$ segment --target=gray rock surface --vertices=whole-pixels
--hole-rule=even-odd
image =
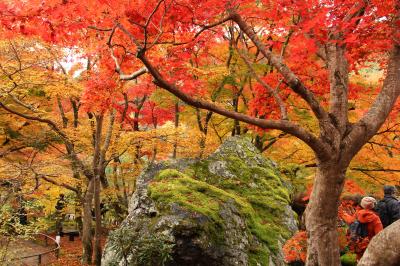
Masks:
[[[289,188],[282,179],[275,163],[263,157],[247,139],[235,137],[229,139],[214,153],[204,160],[183,160],[163,162],[148,167],[137,179],[137,189],[132,197],[129,208],[129,213],[119,229],[111,233],[104,252],[102,265],[161,265],[163,258],[160,254],[166,254],[170,257],[164,265],[277,265],[284,265],[281,247],[286,239],[298,228],[295,216],[289,205]],[[157,247],[163,250],[155,255],[145,257]]]

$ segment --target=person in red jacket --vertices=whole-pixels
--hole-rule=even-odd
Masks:
[[[367,225],[368,237],[370,240],[378,233],[383,230],[383,226],[379,217],[378,214],[373,211],[373,210],[376,205],[376,200],[372,197],[364,197],[361,201],[360,205],[364,209],[361,209],[356,212],[356,216],[360,223],[366,223]]]
[[[341,214],[342,219],[349,225],[353,223],[357,218],[360,223],[367,224],[367,228],[368,236],[360,240],[355,243],[350,243],[350,248],[355,252],[357,256],[357,261],[361,258],[368,245],[369,241],[378,233],[383,230],[383,226],[379,217],[373,210],[376,204],[376,200],[372,197],[363,197],[360,203],[361,208],[359,209],[352,215],[344,213]]]

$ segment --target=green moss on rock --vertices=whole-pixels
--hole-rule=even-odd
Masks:
[[[276,265],[284,265],[280,249],[282,242],[291,236],[290,226],[286,224],[288,217],[289,191],[283,181],[278,168],[273,162],[264,158],[248,140],[239,138],[233,138],[224,143],[214,154],[204,160],[180,163],[163,163],[155,166],[142,174],[138,181],[139,190],[135,192],[134,201],[130,216],[133,221],[144,214],[148,215],[146,225],[147,229],[140,234],[166,234],[177,241],[173,255],[176,265],[190,265],[190,256],[197,256],[197,260],[205,258],[204,262],[195,262],[200,265],[269,265],[271,260]],[[191,247],[197,247],[186,250],[183,243]],[[181,252],[185,254],[184,258],[180,257]],[[201,248],[203,253],[196,254]],[[141,224],[135,226],[141,229]]]
[[[195,163],[183,172],[173,169],[166,169],[159,172],[149,186],[149,195],[157,204],[159,208],[166,212],[171,204],[178,204],[182,207],[210,218],[219,228],[224,228],[225,224],[219,213],[224,203],[232,199],[240,210],[240,215],[246,219],[247,229],[261,244],[251,252],[250,266],[256,261],[262,265],[266,262],[270,252],[278,252],[278,237],[288,237],[292,234],[281,224],[285,206],[290,202],[289,190],[283,186],[278,171],[266,160],[260,165],[249,166],[243,159],[238,156],[231,155],[223,158],[225,169],[232,177],[222,177],[209,171],[209,165],[215,161],[215,157]],[[250,152],[247,150],[246,157],[254,156],[254,151]]]

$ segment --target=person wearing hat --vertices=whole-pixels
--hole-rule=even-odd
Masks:
[[[373,210],[374,209],[377,202],[376,202],[375,198],[371,197],[363,197],[360,204],[361,206],[363,208],[356,213],[357,217],[357,218],[360,222],[361,223],[366,223],[367,225],[368,235],[369,239],[370,239],[382,230],[383,230],[383,227],[381,221],[379,217]]]
[[[384,228],[388,226],[392,223],[400,219],[400,203],[396,198],[395,196],[397,191],[395,187],[390,185],[385,185],[383,189],[384,191],[384,198],[380,201],[378,203],[377,207],[377,211],[379,214],[382,223]]]
[[[358,242],[353,244],[351,249],[355,252],[357,256],[357,261],[361,258],[368,245],[369,241],[378,233],[383,230],[383,227],[380,219],[377,213],[375,213],[373,209],[375,208],[376,202],[375,198],[371,197],[362,197],[360,204],[361,208],[356,211],[354,215],[350,215],[344,214],[343,217],[345,221],[349,225],[353,223],[357,220],[362,224],[366,224],[367,230],[367,236],[363,239]]]

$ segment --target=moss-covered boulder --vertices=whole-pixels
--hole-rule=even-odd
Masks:
[[[137,183],[137,189],[130,203],[129,214],[119,229],[110,234],[103,257],[103,265],[274,265],[284,265],[281,247],[284,242],[297,228],[295,217],[289,205],[289,189],[283,180],[274,162],[264,158],[247,139],[235,137],[228,140],[214,153],[206,159],[197,161],[193,160],[168,161],[151,166],[139,176]]]

